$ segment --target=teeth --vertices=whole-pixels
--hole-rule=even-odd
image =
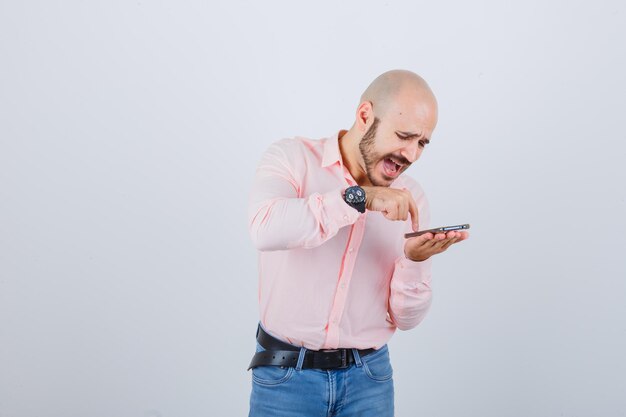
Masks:
[[[394,159],[393,158],[389,158],[390,160],[398,166],[398,168],[402,166],[402,164],[398,162]]]

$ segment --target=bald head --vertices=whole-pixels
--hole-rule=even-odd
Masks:
[[[390,186],[394,179],[420,157],[426,145],[430,143],[433,131],[437,123],[437,103],[433,93],[425,81],[415,73],[404,70],[392,70],[382,74],[371,83],[362,95],[360,103],[356,111],[354,125],[346,132],[338,135],[340,149],[345,165],[359,185]]]
[[[433,93],[427,83],[418,75],[410,71],[404,70],[391,70],[380,75],[370,84],[364,92],[361,97],[360,103],[367,102],[372,103],[372,108],[377,117],[381,117],[391,110],[402,111],[398,107],[399,103],[413,103],[431,107],[436,111],[437,103]]]

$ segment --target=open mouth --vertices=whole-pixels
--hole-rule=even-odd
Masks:
[[[390,177],[395,178],[399,173],[403,167],[404,165],[400,163],[396,160],[390,157],[388,157],[383,159],[383,168],[386,175]]]

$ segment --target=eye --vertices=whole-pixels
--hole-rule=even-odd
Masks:
[[[418,143],[419,145],[419,147],[424,148],[425,144],[423,143],[425,142],[420,140]]]

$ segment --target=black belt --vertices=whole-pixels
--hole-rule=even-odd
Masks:
[[[299,356],[300,348],[296,346],[286,343],[270,335],[259,325],[257,331],[257,341],[266,350],[261,352],[256,352],[252,359],[248,369],[249,370],[258,366],[273,366],[296,367]],[[314,351],[316,350],[306,350],[302,366],[303,369],[315,368],[318,369],[343,369],[349,367],[355,362],[352,349],[347,348],[327,350]],[[368,349],[358,350],[360,356],[363,357],[375,351],[375,349]]]

